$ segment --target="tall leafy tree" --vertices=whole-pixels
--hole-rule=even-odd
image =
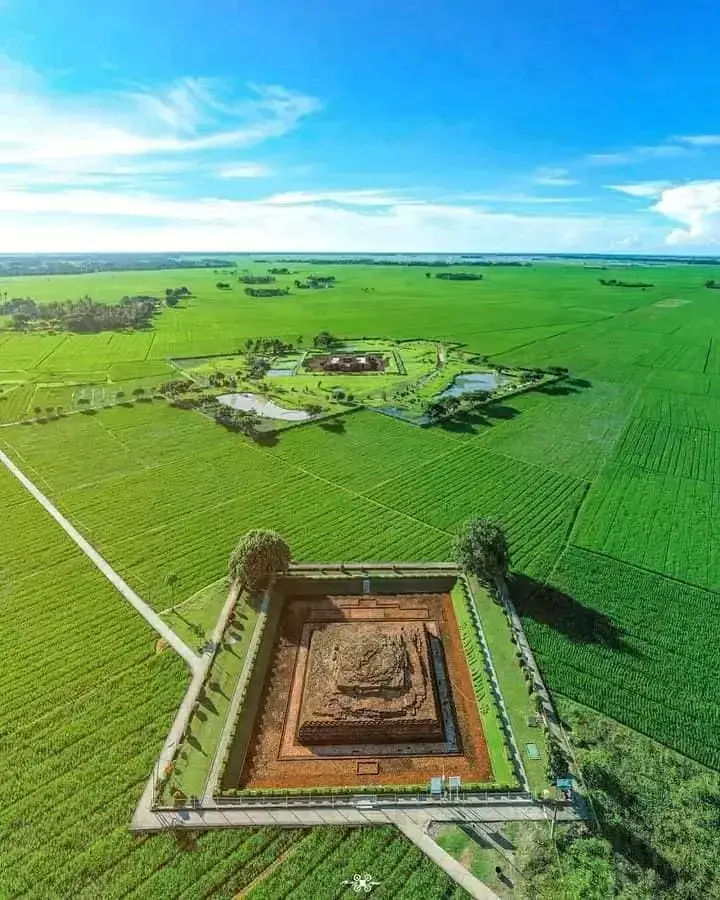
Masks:
[[[242,581],[252,590],[257,590],[268,586],[273,576],[287,571],[291,558],[291,552],[288,544],[275,530],[255,529],[248,532],[238,543],[229,560],[229,574],[232,579]]]
[[[472,573],[488,584],[492,584],[500,577],[505,578],[509,572],[510,562],[510,552],[507,537],[503,526],[491,520],[480,518],[474,518],[467,523],[456,537],[455,546],[455,553],[458,564],[464,570]]]

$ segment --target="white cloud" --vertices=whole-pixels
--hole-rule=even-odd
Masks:
[[[328,191],[312,192],[295,191],[279,193],[271,196],[264,202],[274,205],[303,205],[327,202],[343,205],[388,207],[398,204],[408,204],[418,202],[407,198],[393,195],[383,190],[366,189],[362,190]]]
[[[167,167],[179,158],[196,161],[199,154],[248,147],[283,135],[294,129],[303,119],[321,108],[319,99],[276,85],[250,85],[250,98],[237,99],[230,83],[207,79],[183,78],[161,91],[143,89],[76,95],[58,94],[32,70],[0,56],[0,121],[12,124],[0,130],[0,178],[4,184],[36,184],[63,183],[61,175],[66,173],[65,183],[98,183],[102,174],[112,179],[113,167],[125,160],[128,165],[155,159]],[[179,171],[184,163],[174,163]]]
[[[591,154],[585,157],[585,162],[591,165],[606,166],[631,164],[653,159],[665,159],[683,156],[691,152],[688,148],[680,145],[671,143],[651,146],[638,146],[622,151],[610,153]]]
[[[670,187],[672,183],[665,181],[648,181],[635,183],[612,185],[605,185],[607,189],[623,193],[636,198],[655,198],[661,196],[664,190]]]
[[[570,186],[578,184],[577,179],[570,177],[568,170],[563,168],[553,167],[544,167],[537,170],[536,174],[532,181],[536,184],[546,186]]]
[[[566,196],[538,196],[520,192],[516,193],[471,193],[455,195],[455,199],[461,200],[478,201],[484,201],[500,203],[517,204],[548,204],[581,203],[588,202],[590,198],[586,197]]]
[[[680,136],[677,140],[699,147],[715,146],[720,145],[720,135],[716,134],[708,134],[704,135]]]
[[[269,177],[273,174],[273,170],[267,165],[256,163],[246,163],[242,164],[232,165],[222,168],[217,171],[217,175],[222,178],[232,179],[259,178]]]
[[[221,251],[257,251],[360,252],[397,251],[412,252],[495,251],[499,252],[609,250],[620,246],[619,242],[638,233],[645,245],[662,242],[663,230],[639,225],[635,217],[573,217],[493,213],[468,206],[436,203],[352,204],[347,207],[309,203],[276,203],[272,198],[256,201],[233,201],[216,198],[196,200],[173,200],[148,194],[72,190],[49,192],[0,191],[0,244],[5,252],[42,251]]]
[[[720,244],[720,180],[698,181],[665,190],[652,209],[672,220],[680,223],[685,227],[673,229],[666,237],[666,243],[672,245],[683,244],[705,246]]]

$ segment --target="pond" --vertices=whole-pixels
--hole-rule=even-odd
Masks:
[[[294,368],[269,368],[266,374],[270,376],[292,376],[296,373]]]
[[[287,409],[264,397],[250,393],[233,393],[220,396],[216,399],[221,403],[234,409],[255,413],[265,418],[288,421],[305,421],[313,418],[309,413],[303,410]]]
[[[437,399],[453,396],[461,396],[468,393],[480,390],[487,391],[491,391],[508,382],[506,377],[495,372],[484,372],[482,373],[473,373],[456,376],[451,385],[437,396]]]

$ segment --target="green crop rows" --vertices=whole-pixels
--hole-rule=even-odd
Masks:
[[[444,283],[411,269],[356,266],[315,266],[312,271],[338,276],[336,289],[257,301],[237,286],[218,292],[212,271],[135,272],[2,280],[2,291],[43,300],[88,295],[101,302],[187,283],[194,295],[180,309],[163,309],[148,332],[108,334],[0,334],[0,425],[22,422],[36,406],[65,408],[65,418],[0,428],[0,446],[46,492],[132,586],[160,611],[222,577],[229,550],[243,530],[274,526],[289,538],[296,559],[321,561],[449,559],[455,530],[472,514],[499,518],[508,528],[515,572],[512,589],[550,688],[598,709],[711,766],[720,766],[716,647],[720,636],[720,466],[720,333],[716,294],[702,283],[718,276],[715,267],[673,265],[652,268],[653,287],[641,292],[598,285],[597,272],[580,266],[538,264],[528,269],[492,268],[481,284]],[[251,884],[251,896],[304,896],[332,879],[328,860],[341,840],[358,860],[372,858],[380,896],[448,896],[448,883],[403,839],[259,830],[201,837],[194,852],[184,856],[168,838],[134,842],[125,829],[185,686],[185,670],[169,653],[155,655],[155,637],[1,467],[0,494],[4,517],[0,572],[2,670],[0,772],[6,793],[0,814],[0,897],[231,896]],[[321,328],[351,338],[460,342],[476,353],[511,366],[567,366],[572,376],[557,385],[504,400],[462,420],[423,430],[370,411],[355,411],[326,423],[289,429],[261,446],[226,431],[198,413],[170,408],[162,399],[83,414],[72,411],[79,397],[100,397],[103,405],[177,375],[168,359],[237,353],[247,337],[273,336],[307,345]],[[288,858],[265,879],[254,880],[288,849]]]

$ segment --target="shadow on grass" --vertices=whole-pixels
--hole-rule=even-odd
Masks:
[[[665,889],[672,892],[676,885],[678,874],[674,866],[646,840],[624,824],[613,811],[613,807],[625,811],[636,809],[642,805],[642,799],[611,772],[601,767],[592,767],[590,782],[592,790],[602,792],[612,799],[612,803],[608,806],[607,801],[599,804],[598,816],[603,836],[608,840],[619,855],[645,869],[653,869],[662,881]]]
[[[346,429],[345,422],[339,418],[323,420],[319,422],[319,427],[328,433],[337,434],[343,434]]]
[[[265,447],[275,447],[279,442],[279,436],[277,432],[273,431],[267,431],[265,432],[257,432],[253,437],[254,442],[260,446]]]
[[[522,574],[515,574],[512,579],[511,594],[519,615],[545,625],[562,634],[575,643],[603,645],[611,649],[637,655],[635,650],[629,647],[623,639],[623,634],[610,617],[592,608],[579,603],[576,599],[552,586],[537,581]]]

